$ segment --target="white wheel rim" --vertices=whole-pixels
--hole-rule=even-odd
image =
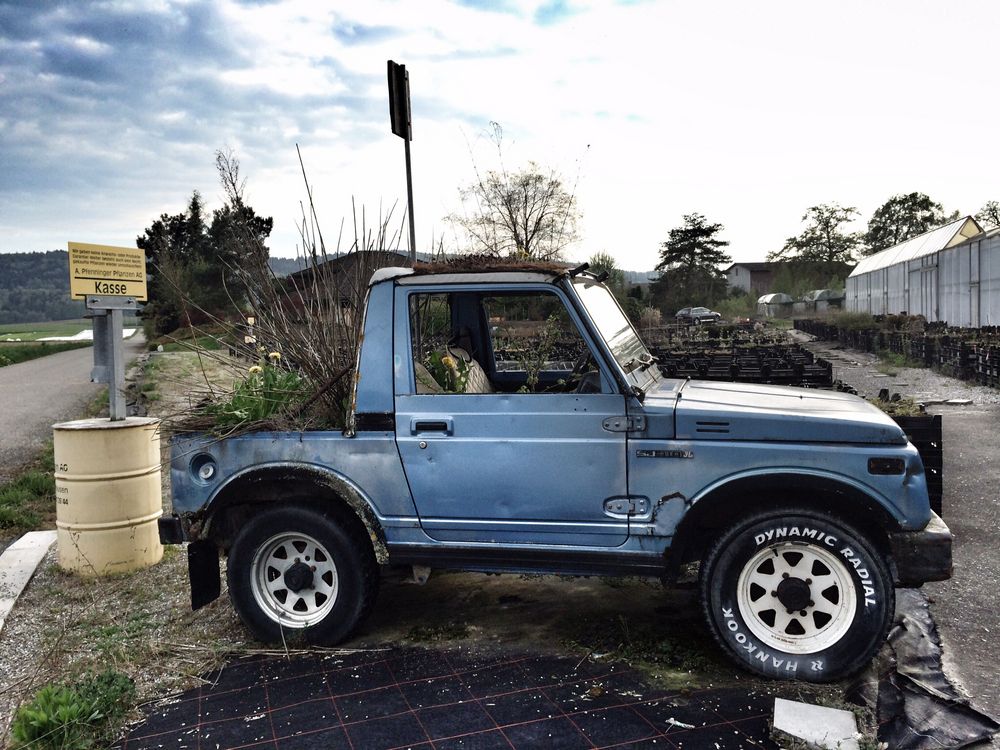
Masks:
[[[336,566],[328,550],[311,536],[295,532],[275,535],[261,545],[254,556],[251,573],[251,588],[257,604],[268,617],[286,627],[300,629],[317,623],[327,615],[336,601],[339,587]]]
[[[856,588],[849,569],[836,555],[820,547],[806,543],[789,542],[770,546],[759,551],[745,566],[738,580],[737,597],[739,611],[749,630],[766,646],[789,653],[802,654],[819,652],[839,642],[851,627],[857,608]],[[789,612],[788,603],[802,606]]]

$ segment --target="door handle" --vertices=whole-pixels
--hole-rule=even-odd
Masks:
[[[432,433],[441,433],[447,435],[453,434],[453,422],[451,418],[422,418],[411,420],[411,434]]]

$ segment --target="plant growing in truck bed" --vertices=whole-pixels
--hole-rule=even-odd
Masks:
[[[281,367],[279,352],[271,352],[267,358],[261,358],[258,364],[250,367],[242,381],[237,382],[228,398],[208,405],[204,412],[213,418],[215,429],[226,430],[245,424],[261,423],[286,413],[299,404],[308,396],[308,386],[299,374]]]

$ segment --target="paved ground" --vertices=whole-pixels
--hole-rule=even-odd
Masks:
[[[958,409],[941,409],[936,413],[944,413],[944,517],[955,535],[955,572],[952,580],[925,586],[932,603],[931,609],[941,633],[951,668],[973,697],[973,704],[996,717],[1000,716],[1000,672],[997,668],[996,640],[1000,632],[1000,620],[997,613],[997,594],[1000,583],[1000,553],[997,549],[997,531],[1000,527],[1000,462],[997,457],[1000,444],[1000,407],[966,407]]]
[[[1000,391],[966,383],[925,369],[900,368],[891,375],[878,371],[876,357],[823,341],[807,346],[835,363],[835,376],[858,389],[861,395],[874,396],[881,387],[918,400],[960,398],[974,402],[966,406],[930,406],[928,412],[943,414],[944,476],[944,518],[955,535],[953,579],[924,587],[932,602],[931,610],[942,637],[947,672],[968,690],[975,706],[995,717],[1000,717],[1000,673],[997,669],[995,638],[1000,632],[1000,619],[997,615],[997,593],[1000,582],[1000,553],[997,549],[997,533],[1000,528],[1000,418]]]
[[[84,348],[59,353],[21,363],[0,368],[0,482],[9,478],[9,474],[31,459],[51,435],[51,425],[57,422],[78,417],[87,404],[102,387],[89,381],[93,358],[93,348]],[[125,358],[130,359],[144,349],[145,340],[140,332],[125,342]]]

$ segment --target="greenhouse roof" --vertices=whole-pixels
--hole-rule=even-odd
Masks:
[[[972,217],[964,217],[954,221],[862,259],[849,276],[854,277],[867,273],[928,255],[961,243],[979,234],[983,231]]]
[[[761,296],[758,300],[758,304],[789,304],[793,302],[793,298],[789,295],[784,293],[772,293]]]

